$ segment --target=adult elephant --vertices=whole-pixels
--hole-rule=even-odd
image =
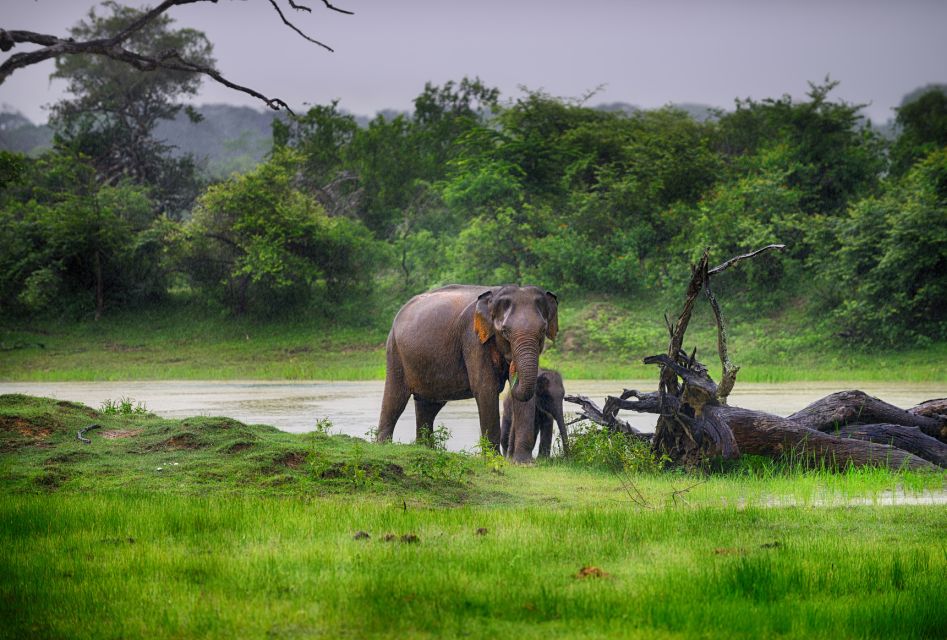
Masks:
[[[420,439],[432,428],[436,415],[447,401],[474,397],[477,401],[481,431],[499,451],[500,434],[499,394],[510,379],[512,396],[521,402],[523,414],[516,424],[523,424],[522,435],[516,434],[512,458],[517,461],[531,461],[535,437],[532,427],[535,404],[527,402],[534,394],[540,354],[546,338],[554,339],[558,330],[558,303],[555,295],[538,287],[450,285],[414,297],[403,306],[395,318],[387,341],[386,378],[377,438],[379,442],[390,440],[396,423],[412,395],[415,402],[417,435]]]
[[[539,369],[535,391],[532,399],[526,402],[535,403],[533,435],[540,437],[538,456],[542,458],[549,458],[551,453],[553,422],[558,425],[564,456],[569,456],[568,434],[564,421],[563,403],[565,394],[564,384],[561,375],[553,370]],[[512,432],[521,433],[521,429],[514,423],[524,414],[523,408],[511,395],[507,395],[503,402],[503,413],[501,421],[501,445],[505,454],[510,448],[510,437]]]

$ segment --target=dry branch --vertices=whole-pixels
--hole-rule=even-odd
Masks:
[[[11,54],[0,66],[0,86],[15,71],[51,59],[68,55],[100,55],[129,65],[142,71],[163,69],[204,75],[229,88],[255,97],[274,110],[284,109],[293,112],[284,101],[278,98],[271,98],[251,88],[232,82],[212,67],[184,59],[178,51],[169,50],[154,56],[144,55],[123,47],[125,42],[148,24],[173,7],[203,2],[217,3],[217,0],[165,0],[158,5],[147,11],[112,37],[82,41],[24,30],[12,30],[0,29],[0,51],[7,52],[20,44],[33,44],[42,47],[33,51]],[[276,0],[268,0],[283,23],[308,41],[331,51],[331,47],[309,36],[287,19]],[[322,2],[328,10],[346,14],[353,13],[334,6],[326,0]],[[311,9],[288,0],[288,4],[291,8],[312,13]]]

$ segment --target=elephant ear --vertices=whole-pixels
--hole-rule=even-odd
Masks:
[[[493,324],[491,317],[490,305],[493,293],[491,289],[479,295],[477,300],[474,313],[474,328],[482,345],[494,335]]]
[[[550,339],[555,339],[559,329],[558,324],[558,299],[552,292],[546,291],[546,296],[549,312],[547,320],[547,327],[546,336]]]

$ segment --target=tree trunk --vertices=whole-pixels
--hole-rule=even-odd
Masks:
[[[919,428],[926,435],[947,442],[947,430],[941,420],[904,410],[857,390],[849,390],[835,393],[821,399],[788,417],[802,425],[821,431],[830,432],[847,425],[853,425],[885,423]]]
[[[891,445],[943,467],[947,468],[947,444],[929,436],[916,427],[891,424],[869,424],[865,425],[847,425],[838,430],[837,434],[849,438],[855,438],[872,442]]]
[[[779,457],[800,462],[807,466],[823,467],[840,470],[850,465],[885,467],[892,469],[932,469],[937,468],[926,460],[894,446],[852,438],[833,435],[807,427],[791,419],[735,407],[715,406],[706,408],[705,412],[729,426],[742,453]]]

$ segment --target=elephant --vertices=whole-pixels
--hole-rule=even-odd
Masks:
[[[535,404],[528,402],[534,394],[538,370],[538,360],[546,338],[554,339],[558,331],[558,298],[552,293],[536,286],[505,285],[492,287],[472,285],[450,285],[412,297],[396,314],[386,345],[386,378],[376,440],[382,443],[391,439],[395,425],[410,397],[414,397],[418,439],[430,432],[437,414],[447,401],[476,398],[481,432],[499,452],[500,438],[499,395],[509,379],[512,396],[523,404],[522,434],[517,431],[511,457],[518,462],[531,462],[535,435],[532,427]]]
[[[562,377],[557,371],[540,369],[537,378],[536,387],[533,398],[529,401],[535,404],[533,436],[540,435],[539,457],[549,458],[551,452],[553,420],[558,424],[564,455],[568,456],[568,438],[563,416],[563,401],[565,393]],[[504,398],[501,425],[501,445],[505,453],[509,448],[509,439],[514,420],[519,416],[518,403],[510,394]]]

